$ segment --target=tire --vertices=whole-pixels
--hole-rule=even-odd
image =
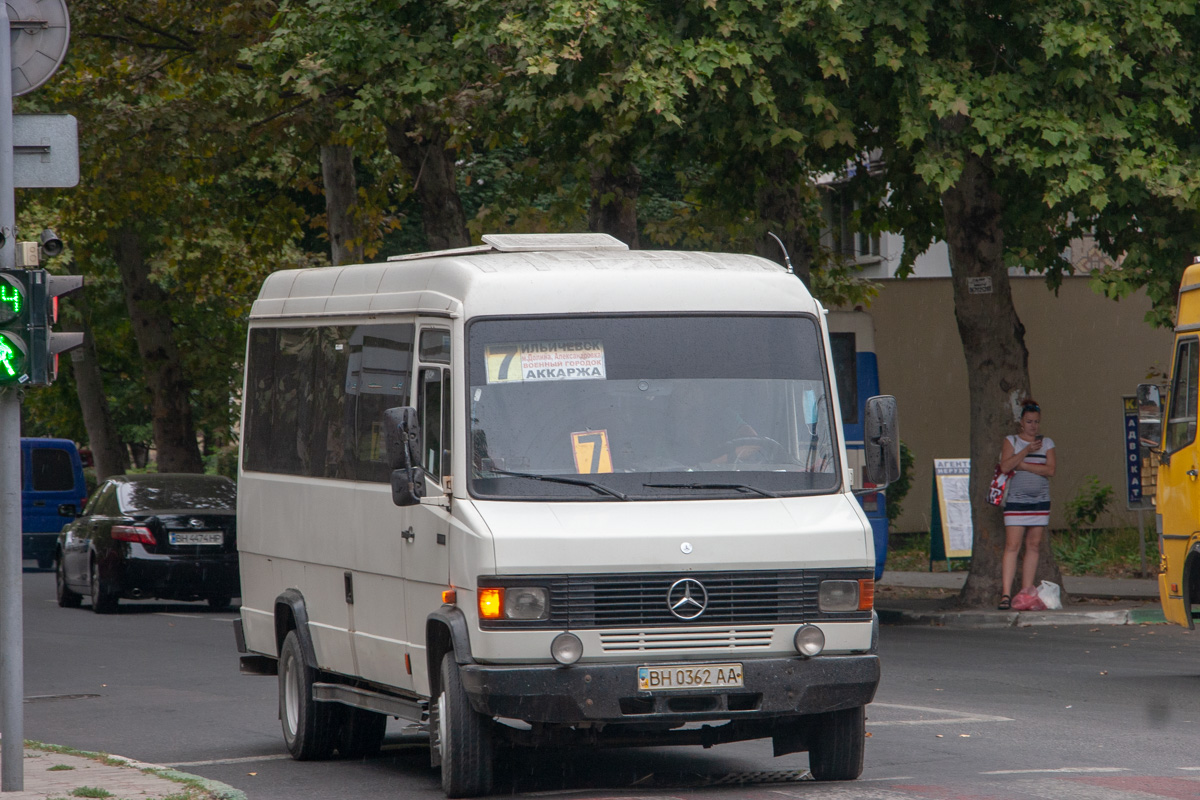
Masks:
[[[490,794],[493,786],[493,748],[491,720],[473,709],[462,685],[457,663],[452,652],[443,657],[440,670],[441,690],[435,702],[431,703],[430,725],[431,735],[431,747],[435,749],[434,760],[440,762],[443,790],[448,798],[470,797]]]
[[[50,569],[54,567],[54,559],[52,554],[45,554],[37,556],[37,564],[39,569],[46,570]]]
[[[225,595],[215,595],[207,598],[207,602],[211,609],[219,611],[228,610],[231,605],[232,600],[231,596]]]
[[[351,759],[360,759],[375,755],[379,752],[384,738],[387,721],[386,715],[359,708],[345,707],[341,709],[337,743],[337,749],[342,758]]]
[[[329,758],[335,746],[332,704],[314,702],[312,690],[317,671],[305,665],[298,635],[294,630],[288,633],[281,648],[278,666],[280,717],[286,747],[295,760],[317,760]]]
[[[65,571],[65,565],[60,558],[56,566],[56,598],[59,606],[65,608],[77,608],[81,606],[82,596],[69,588],[66,582]]]
[[[832,712],[820,715],[817,730],[809,752],[810,770],[816,781],[841,781],[858,779],[863,769],[865,742],[865,707],[858,707]]]
[[[93,561],[91,565],[90,580],[90,590],[92,610],[98,614],[111,614],[117,611],[119,599],[112,591],[110,586],[102,578],[97,562]]]

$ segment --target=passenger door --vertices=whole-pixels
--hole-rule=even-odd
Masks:
[[[1163,549],[1170,571],[1160,577],[1160,595],[1165,616],[1173,623],[1191,627],[1191,604],[1182,572],[1189,551],[1200,536],[1200,480],[1200,459],[1197,454],[1197,421],[1200,390],[1200,339],[1193,335],[1177,339],[1167,417],[1163,433],[1163,450],[1157,492],[1158,513],[1162,516]],[[1192,586],[1191,593],[1200,590]]]
[[[107,482],[101,486],[85,506],[83,515],[70,524],[64,537],[63,558],[64,573],[71,584],[83,585],[89,582],[90,547],[100,521],[117,513],[116,488],[112,482]]]
[[[420,504],[409,508],[409,528],[404,532],[405,548],[403,563],[405,582],[405,598],[415,689],[424,694],[429,690],[426,662],[425,630],[427,617],[442,605],[441,592],[449,586],[450,492],[446,489],[451,478],[451,455],[453,394],[451,384],[451,331],[442,323],[426,323],[420,329],[416,378],[416,406],[421,427],[422,463],[426,471],[426,496]]]

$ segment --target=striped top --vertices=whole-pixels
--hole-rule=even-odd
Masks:
[[[1049,478],[1017,468],[1009,479],[1006,500],[1006,507],[1011,507],[1014,503],[1021,505],[1035,503],[1045,503],[1048,510],[1050,501]],[[1024,463],[1036,465],[1046,465],[1046,453],[1055,447],[1053,440],[1046,436],[1042,443],[1042,449],[1027,456]],[[1006,437],[1013,448],[1014,453],[1019,453],[1030,444],[1016,435]]]

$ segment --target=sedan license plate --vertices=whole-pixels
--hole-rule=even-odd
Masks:
[[[638,671],[638,691],[676,690],[681,689],[718,689],[743,687],[743,669],[741,663],[725,663],[723,664],[699,664],[652,666],[639,666]]]
[[[223,545],[223,531],[199,531],[197,532],[173,532],[169,533],[169,541],[171,545]]]

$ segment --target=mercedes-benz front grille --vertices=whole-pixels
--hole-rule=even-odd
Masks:
[[[821,621],[862,621],[871,619],[871,611],[821,612],[818,607],[818,587],[823,580],[872,578],[870,570],[776,570],[646,573],[479,577],[479,586],[539,585],[549,589],[550,618],[538,621],[480,620],[484,629],[541,628],[583,629],[604,628],[630,628],[797,623]],[[687,579],[701,583],[706,594],[704,610],[695,617],[683,618],[673,613],[667,597],[677,582]]]

